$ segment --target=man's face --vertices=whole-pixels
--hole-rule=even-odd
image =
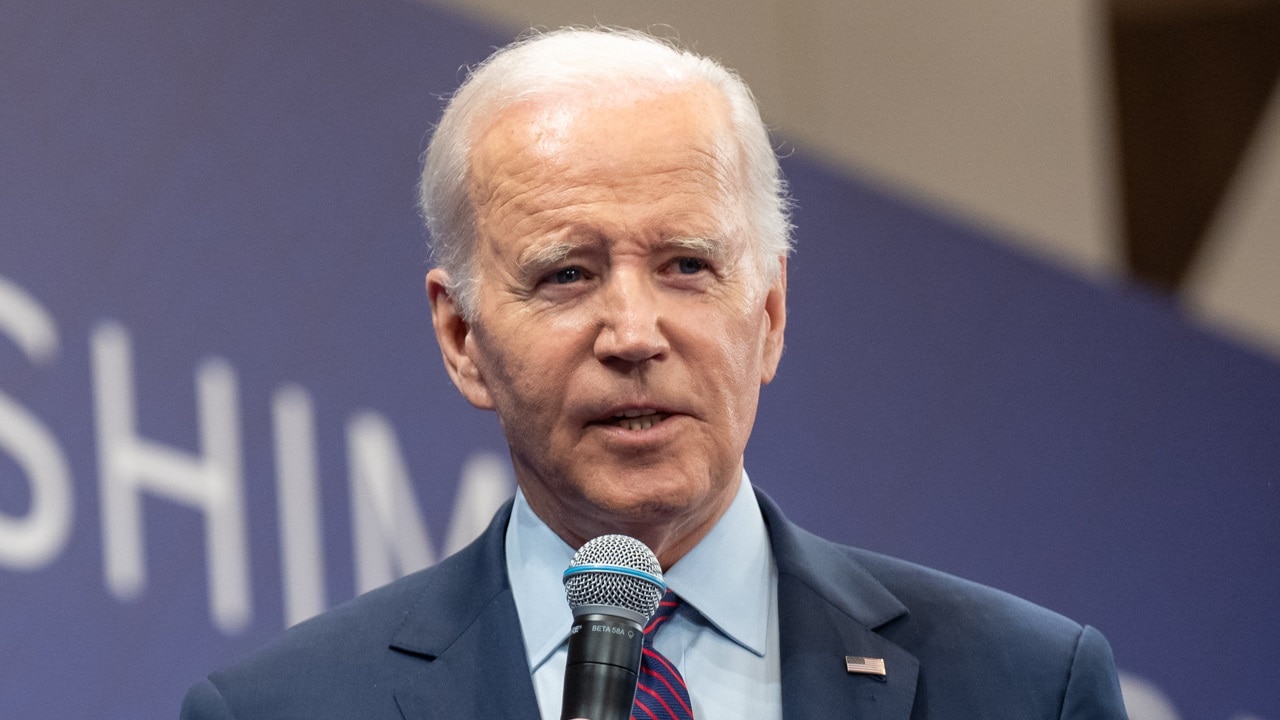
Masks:
[[[453,379],[472,404],[496,410],[510,447],[518,480],[534,511],[573,546],[605,532],[625,532],[648,542],[667,566],[695,544],[726,509],[736,491],[761,384],[771,380],[779,359],[785,315],[785,266],[773,286],[765,286],[747,229],[737,145],[730,133],[723,101],[712,93],[684,91],[587,103],[527,103],[505,109],[482,132],[472,152],[470,192],[477,219],[476,269],[478,289],[474,323],[463,323],[447,295],[443,270],[427,276],[437,331]]]

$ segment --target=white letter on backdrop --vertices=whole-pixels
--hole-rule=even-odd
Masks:
[[[11,456],[25,473],[30,491],[30,507],[25,516],[15,517],[0,513],[0,565],[26,570],[39,569],[52,561],[65,546],[71,529],[73,512],[71,480],[67,462],[52,433],[36,417],[5,394],[0,393],[0,450]],[[48,311],[20,287],[0,276],[0,333],[8,336],[33,364],[42,365],[51,361],[58,349],[57,327]]]
[[[365,411],[353,416],[347,427],[349,475],[357,593],[365,592],[403,575],[431,565],[435,559],[425,523],[420,514],[393,428],[387,420],[377,413]]]
[[[205,514],[206,561],[211,616],[217,628],[228,634],[242,630],[251,619],[248,555],[243,502],[236,375],[225,360],[210,358],[198,364],[196,379],[201,455],[196,455],[137,436],[131,344],[124,327],[111,322],[98,325],[91,336],[101,492],[105,574],[108,588],[120,599],[138,597],[147,585],[141,513],[143,491],[198,509]]]
[[[281,549],[285,625],[290,626],[321,612],[325,606],[325,592],[317,464],[314,434],[315,421],[311,401],[305,389],[290,383],[278,389],[273,395],[273,410],[278,514]]]

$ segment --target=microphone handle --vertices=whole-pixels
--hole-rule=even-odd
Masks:
[[[566,665],[561,720],[628,720],[634,699],[644,640],[643,627],[632,619],[605,612],[606,608],[597,606],[591,611],[575,616],[570,635]]]

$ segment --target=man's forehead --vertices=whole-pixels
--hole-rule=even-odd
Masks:
[[[559,92],[522,98],[476,119],[470,157],[473,180],[483,180],[501,164],[519,155],[552,166],[576,167],[598,155],[606,155],[630,143],[651,144],[657,149],[673,139],[715,147],[717,156],[737,155],[730,127],[727,101],[709,85],[684,83],[679,85],[604,86],[575,93]]]
[[[554,262],[572,252],[589,250],[587,240],[613,235],[612,219],[624,223],[644,218],[642,238],[650,250],[682,241],[703,256],[733,254],[721,246],[736,221],[743,184],[736,139],[728,123],[727,102],[706,88],[688,85],[663,91],[625,92],[602,99],[538,97],[511,104],[492,117],[471,150],[469,190],[482,238],[495,231],[504,239],[499,252],[523,267],[540,267]],[[597,203],[610,209],[602,216],[590,210]],[[615,216],[615,211],[625,210],[625,218]]]

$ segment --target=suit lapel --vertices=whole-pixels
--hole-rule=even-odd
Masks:
[[[406,720],[439,720],[443,718],[535,718],[538,712],[519,623],[506,572],[504,539],[511,506],[509,502],[497,515],[485,533],[472,545],[433,568],[438,574],[416,602],[393,638],[392,649],[421,659],[421,668],[407,684],[394,689],[395,699]]]
[[[807,533],[789,522],[766,496],[757,492],[769,530],[778,572],[778,597],[782,682],[783,716],[789,720],[848,717],[869,720],[905,720],[910,717],[915,695],[919,664],[914,656],[877,634],[875,630],[906,614],[907,609],[840,547]],[[885,662],[885,678],[846,671],[845,656],[880,658]]]

